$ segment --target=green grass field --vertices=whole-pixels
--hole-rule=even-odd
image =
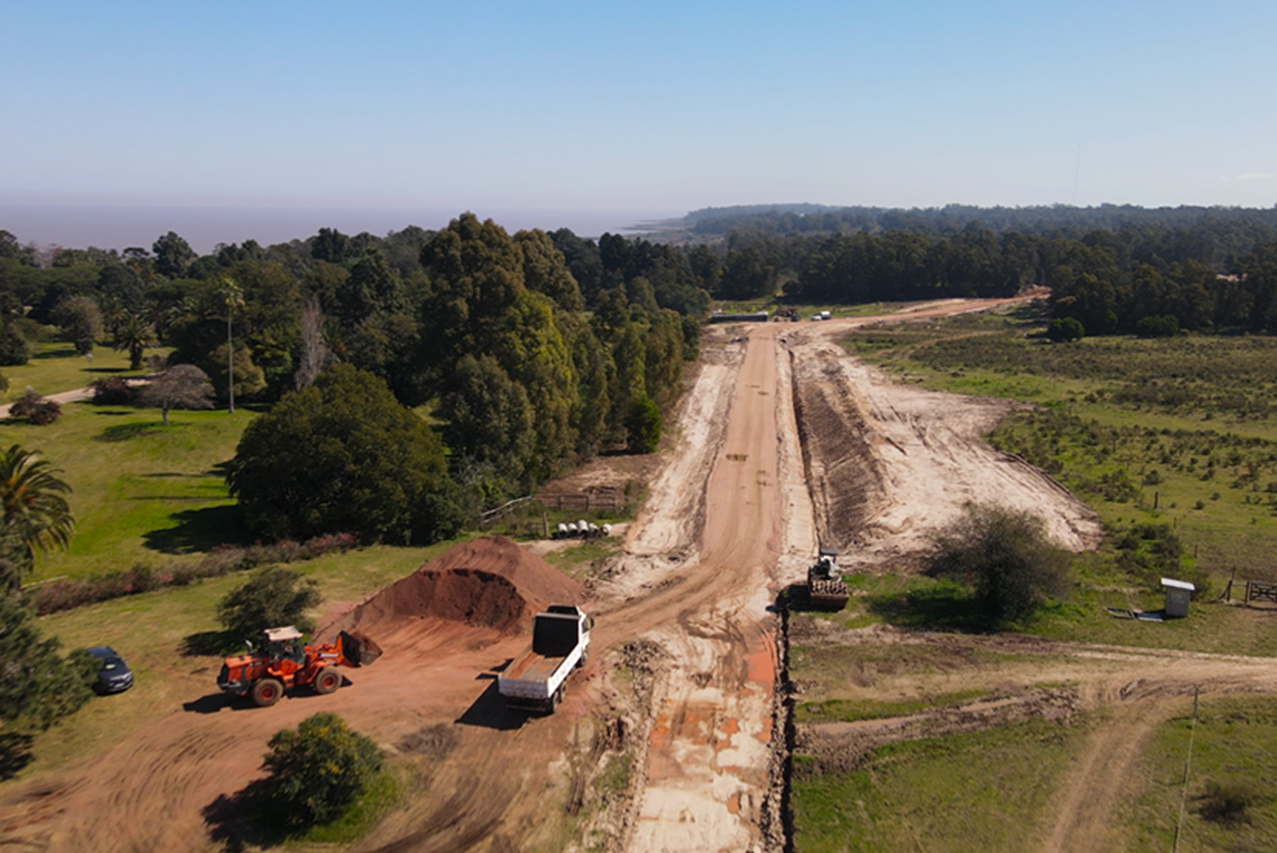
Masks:
[[[76,519],[76,533],[69,548],[38,560],[34,580],[64,576],[79,576],[127,569],[139,563],[155,567],[180,556],[203,551],[221,543],[239,541],[240,536],[221,467],[233,457],[240,435],[254,413],[242,409],[231,416],[223,411],[171,412],[169,427],[162,426],[159,410],[93,406],[89,401],[64,404],[62,417],[49,426],[12,422],[0,423],[0,443],[37,450],[58,467],[71,487],[70,504]]]
[[[859,768],[847,774],[806,774],[800,760],[793,785],[794,847],[803,853],[862,851],[866,853],[911,853],[915,851],[1011,853],[1035,848],[1043,830],[1032,817],[1042,813],[1084,743],[1087,729],[1082,722],[1066,727],[1042,720],[997,729],[896,744],[874,749]]]
[[[61,342],[43,342],[30,345],[32,356],[27,364],[0,368],[0,372],[10,383],[0,402],[9,402],[23,395],[29,385],[37,394],[46,395],[81,388],[96,380],[113,376],[131,376],[144,375],[148,370],[130,371],[128,353],[98,345],[93,350],[91,360],[77,354],[72,344]],[[147,351],[148,355],[167,355],[168,348],[157,348]]]
[[[1179,818],[1181,803],[1186,805],[1178,849],[1206,853],[1229,853],[1240,850],[1270,850],[1277,835],[1277,797],[1272,790],[1277,774],[1277,718],[1271,697],[1235,697],[1203,698],[1195,728],[1188,712],[1160,726],[1131,776],[1138,783],[1119,808],[1127,849],[1154,850],[1171,848]],[[1185,766],[1191,739],[1192,749],[1185,803]],[[1224,804],[1219,793],[1227,793],[1232,803]]]

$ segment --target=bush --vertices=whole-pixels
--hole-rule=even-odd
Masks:
[[[298,572],[280,568],[269,568],[261,572],[242,586],[230,592],[218,605],[218,619],[230,635],[239,638],[254,638],[268,628],[290,625],[307,632],[313,628],[313,622],[305,617],[305,612],[319,604],[322,598],[313,579],[303,579]]]
[[[29,590],[25,595],[39,616],[166,586],[185,586],[198,579],[223,576],[231,572],[243,571],[272,563],[284,563],[307,560],[329,553],[340,553],[355,547],[358,543],[354,535],[342,533],[320,536],[303,543],[285,541],[269,545],[257,545],[245,548],[225,544],[214,548],[197,562],[166,566],[157,571],[140,565],[126,573],[114,572],[41,584]]]
[[[120,377],[108,377],[91,382],[89,387],[93,389],[93,395],[92,402],[97,405],[106,405],[115,406],[132,404],[134,397],[133,389],[126,380]]]
[[[322,711],[302,721],[296,730],[286,729],[278,732],[271,738],[263,766],[270,774],[265,783],[271,811],[296,828],[331,822],[363,793],[383,767],[382,752],[371,739],[350,729],[338,715]]]
[[[1251,817],[1247,811],[1250,806],[1261,806],[1271,801],[1272,797],[1257,783],[1248,779],[1236,779],[1223,781],[1207,780],[1203,794],[1196,798],[1198,802],[1198,813],[1205,819],[1219,824],[1232,825],[1250,822]]]
[[[40,396],[33,391],[28,391],[10,406],[9,418],[26,420],[33,425],[47,425],[53,423],[60,415],[60,406],[57,402]]]
[[[1068,588],[1069,556],[1050,543],[1040,518],[1030,514],[990,505],[969,505],[964,515],[937,535],[933,554],[928,559],[928,574],[964,581],[973,587],[977,617],[991,625],[1012,622],[1029,615],[1049,598],[1062,596]]]
[[[1054,342],[1070,342],[1082,339],[1085,334],[1084,327],[1080,321],[1072,317],[1054,318],[1048,326],[1047,337]]]

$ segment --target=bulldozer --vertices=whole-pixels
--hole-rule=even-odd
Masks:
[[[810,606],[815,609],[841,610],[849,602],[850,590],[837,569],[838,550],[829,548],[820,548],[817,562],[808,569],[807,582],[808,597]]]
[[[226,658],[217,680],[218,686],[226,693],[235,696],[248,696],[255,706],[264,707],[275,704],[289,688],[307,686],[320,695],[332,693],[342,684],[343,677],[336,667],[342,666],[357,667],[371,665],[383,652],[371,638],[361,632],[341,631],[333,641],[304,646],[302,633],[293,625],[265,630],[259,651],[249,642],[247,654]]]

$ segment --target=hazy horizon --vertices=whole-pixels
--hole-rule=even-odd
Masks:
[[[1270,207],[1277,199],[1277,95],[1277,4],[1260,0],[1047,3],[837,2],[686,4],[655,0],[636,8],[606,4],[420,4],[391,0],[373,5],[237,4],[217,7],[126,0],[113,4],[55,0],[7,8],[9,43],[1,54],[0,205],[88,205],[355,210],[664,212],[777,201],[896,207],[1136,204]],[[77,235],[11,221],[0,224],[28,239],[79,243]],[[207,239],[241,240],[255,228],[247,223]],[[633,224],[602,220],[589,231]]]
[[[323,226],[350,234],[366,232],[379,236],[414,225],[430,230],[442,228],[466,209],[409,208],[129,205],[15,204],[0,202],[0,228],[12,232],[23,245],[32,242],[43,247],[119,249],[138,245],[149,250],[158,237],[172,230],[182,236],[198,253],[207,254],[219,243],[241,243],[251,238],[264,246],[312,236]],[[470,210],[482,218],[491,218],[510,232],[535,228],[550,231],[566,226],[579,236],[595,238],[606,232],[627,233],[646,222],[683,216],[686,211],[660,210],[558,210],[477,208]]]

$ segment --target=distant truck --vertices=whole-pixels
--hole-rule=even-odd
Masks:
[[[566,679],[573,669],[586,663],[593,620],[574,605],[550,605],[546,611],[534,617],[531,645],[498,676],[498,690],[508,708],[553,713],[562,700]]]
[[[822,548],[819,552],[818,561],[808,569],[807,583],[809,603],[813,608],[841,610],[849,602],[850,590],[837,569],[838,552],[834,549]]]

